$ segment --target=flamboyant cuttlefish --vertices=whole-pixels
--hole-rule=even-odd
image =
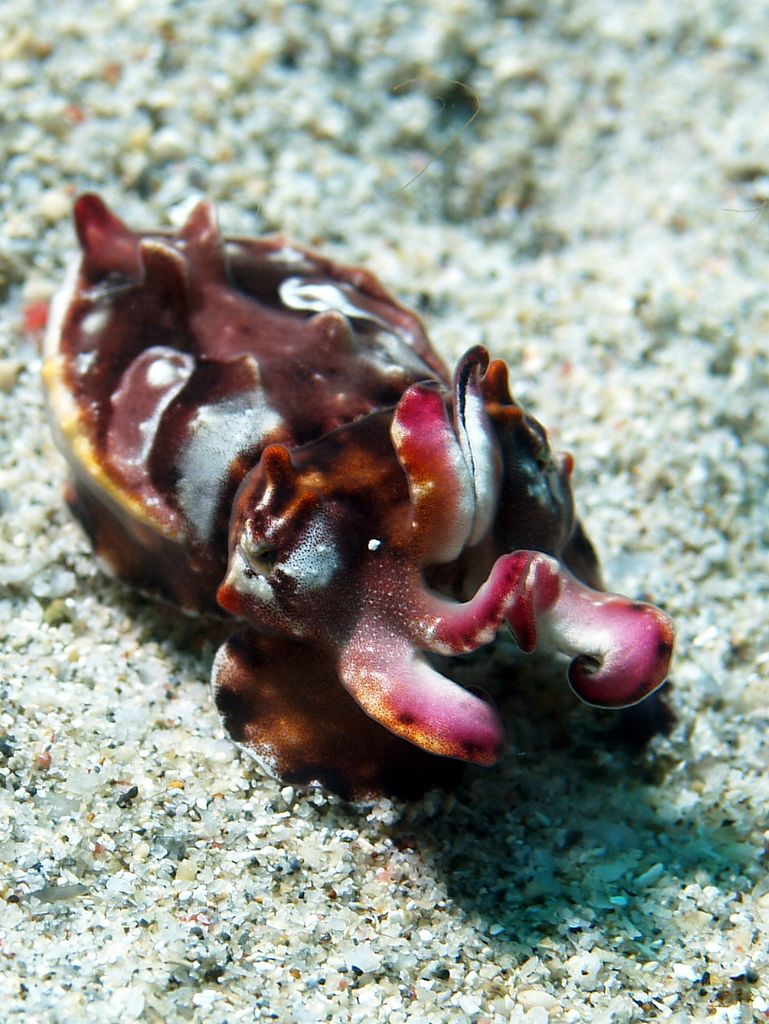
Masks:
[[[493,703],[442,676],[426,656],[464,654],[489,643],[504,624],[525,652],[543,643],[570,655],[569,682],[579,697],[597,706],[620,707],[640,700],[664,681],[673,647],[672,622],[657,608],[602,591],[596,556],[573,512],[570,456],[551,452],[544,429],[510,395],[505,364],[478,347],[468,350],[450,378],[416,315],[396,303],[370,273],[333,262],[284,238],[221,238],[210,203],[199,204],[181,231],[135,234],[94,195],[83,195],[74,208],[82,255],[53,304],[46,344],[45,376],[56,436],[73,472],[67,498],[101,558],[126,582],[196,613],[229,612],[242,624],[215,657],[212,674],[214,696],[229,735],[283,780],[322,783],[346,795],[420,791],[439,779],[448,758],[490,765],[500,756],[504,732]]]

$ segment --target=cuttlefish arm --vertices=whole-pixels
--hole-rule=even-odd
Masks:
[[[503,743],[502,725],[492,705],[437,673],[425,660],[424,652],[453,656],[470,652],[492,641],[501,626],[507,624],[522,651],[531,652],[540,644],[572,657],[567,676],[574,693],[589,704],[614,709],[634,704],[652,692],[665,680],[673,647],[673,629],[669,618],[654,606],[591,589],[580,582],[554,558],[540,552],[520,551],[498,558],[489,577],[469,602],[450,601],[416,585],[408,595],[403,593],[389,618],[365,619],[339,655],[340,680],[364,710],[391,731],[433,753],[488,765],[498,759]]]

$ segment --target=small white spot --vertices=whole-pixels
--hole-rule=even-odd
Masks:
[[[84,376],[89,372],[95,361],[97,356],[97,350],[79,353],[75,361],[76,372],[78,376]]]
[[[95,308],[84,317],[81,324],[81,328],[84,334],[90,337],[100,334],[106,326],[109,316],[107,308]]]
[[[267,259],[271,262],[290,264],[298,264],[307,262],[307,256],[300,251],[290,246],[284,246],[271,252],[267,255]]]
[[[167,388],[177,380],[180,376],[184,375],[184,367],[175,364],[166,359],[161,357],[152,362],[147,369],[146,376],[146,380],[148,385],[153,388]]]
[[[375,538],[371,538],[368,542],[367,546],[369,551],[376,551],[380,548],[382,544],[382,540]]]
[[[426,479],[416,482],[411,478],[409,482],[412,492],[414,498],[420,500],[426,499],[436,488],[436,481],[432,479]]]
[[[336,311],[353,318],[362,318],[386,326],[382,320],[374,314],[360,308],[351,300],[344,287],[329,283],[315,282],[308,283],[302,277],[291,277],[283,281],[278,289],[282,303],[289,308],[317,312]]]

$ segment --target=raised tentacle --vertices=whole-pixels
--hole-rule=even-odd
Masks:
[[[525,585],[533,559],[538,553],[522,551],[500,557],[495,563],[488,577],[470,600],[459,602],[444,597],[424,587],[412,588],[408,610],[408,619],[404,619],[403,626],[416,644],[433,653],[445,655],[456,655],[469,653],[493,641],[512,609],[529,603],[532,591]],[[520,646],[527,651],[533,650],[536,644],[522,640],[522,634],[515,634]]]
[[[475,511],[475,497],[471,477],[463,454],[447,414],[442,394],[436,385],[414,384],[405,392],[396,409],[391,428],[392,443],[407,478],[413,510],[414,549],[425,563],[453,561],[459,555],[466,543],[472,527]]]
[[[455,371],[453,386],[454,393],[453,412],[454,426],[469,474],[474,497],[474,515],[467,543],[474,546],[491,528],[498,508],[502,470],[499,446],[490,422],[482,389],[483,378],[489,365],[489,355],[483,347],[477,346],[466,352],[460,360]]]
[[[450,562],[457,557],[465,546],[476,544],[491,528],[498,505],[502,471],[499,447],[486,410],[482,387],[483,375],[488,365],[487,351],[478,345],[464,354],[454,374],[453,424],[449,419],[440,390],[434,385],[413,385],[403,396],[395,412],[391,430],[393,446],[407,477],[414,513],[415,549],[421,552],[425,564]]]

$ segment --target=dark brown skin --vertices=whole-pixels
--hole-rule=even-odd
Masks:
[[[434,787],[452,788],[460,779],[465,766],[458,760],[435,757],[390,732],[369,717],[340,686],[334,660],[302,645],[246,629],[234,635],[228,645],[231,661],[226,689],[219,692],[217,705],[231,739],[253,750],[276,751],[281,777],[287,783],[305,784],[312,779],[344,797],[354,799],[366,793],[385,792],[409,800]],[[286,679],[299,678],[311,671],[312,686],[286,687]],[[252,683],[256,672],[261,682],[257,691]],[[276,766],[266,753],[269,769],[274,771]]]

